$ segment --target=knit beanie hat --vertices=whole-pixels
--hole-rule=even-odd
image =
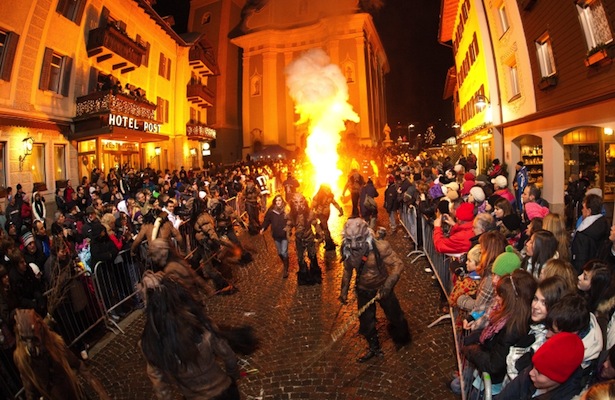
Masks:
[[[515,213],[513,213],[503,217],[502,220],[503,225],[510,231],[514,231],[520,229],[521,223],[521,219],[519,215]]]
[[[34,242],[34,238],[32,233],[31,232],[27,232],[23,234],[21,238],[24,245],[24,246],[28,246],[30,243]]]
[[[492,185],[493,183],[496,188],[503,188],[507,187],[508,183],[507,182],[507,178],[501,175],[500,175],[492,179]]]
[[[525,211],[527,216],[530,221],[537,217],[542,218],[543,218],[549,213],[549,209],[546,207],[544,207],[539,204],[535,202],[531,202],[524,204]]]
[[[462,203],[456,210],[455,215],[458,221],[472,221],[474,218],[474,205],[470,203]]]
[[[470,189],[470,193],[478,204],[484,202],[485,198],[485,194],[482,188],[478,186],[475,186]]]
[[[449,201],[454,201],[458,199],[459,198],[459,194],[457,191],[450,189],[449,189],[446,194],[446,197],[451,200]]]
[[[548,339],[536,352],[532,358],[532,362],[534,366],[539,372],[552,380],[561,384],[565,382],[575,371],[582,363],[584,355],[584,346],[582,341],[577,334],[566,332],[560,332]]]
[[[492,269],[493,273],[501,277],[514,271],[520,268],[521,260],[517,254],[514,250],[512,246],[508,245],[506,248],[505,252],[501,253],[494,261]]]

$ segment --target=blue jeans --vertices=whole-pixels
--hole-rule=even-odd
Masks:
[[[277,241],[279,240],[274,240],[277,252],[278,255],[284,258],[288,258],[288,240],[284,239],[285,240]]]

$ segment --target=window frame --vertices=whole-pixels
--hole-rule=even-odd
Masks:
[[[56,8],[56,12],[57,12],[74,23],[79,26],[81,22],[87,1],[88,0],[59,0]]]
[[[69,57],[56,52],[50,48],[45,48],[39,85],[39,90],[54,92],[66,97],[69,93],[72,64],[72,58]],[[54,58],[60,60],[60,65],[58,65],[57,82],[56,84],[52,78],[52,73]]]
[[[613,30],[610,25],[608,17],[601,1],[597,0],[588,1],[576,0],[576,6],[579,20],[584,36],[588,51],[593,49],[600,45],[612,43],[614,39]]]
[[[540,69],[541,78],[549,77],[557,74],[557,69],[555,63],[552,45],[549,34],[545,34],[539,38],[535,41],[536,53],[537,58]]]

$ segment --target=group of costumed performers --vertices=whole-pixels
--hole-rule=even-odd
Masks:
[[[144,273],[140,287],[145,303],[145,325],[139,345],[147,364],[147,373],[158,399],[169,399],[173,397],[172,387],[177,387],[185,399],[240,399],[237,379],[241,376],[236,353],[251,354],[259,345],[250,326],[235,328],[216,325],[205,313],[206,298],[233,286],[218,270],[224,252],[234,254],[242,265],[252,262],[252,255],[243,247],[234,230],[234,225],[243,223],[231,207],[218,197],[208,198],[204,192],[193,203],[193,217],[196,241],[199,245],[190,257],[181,256],[171,240],[176,234],[163,213],[154,220],[146,221],[132,248],[134,253],[142,241],[148,241],[147,256],[152,264],[152,270]],[[406,318],[394,291],[404,267],[403,262],[384,238],[386,232],[376,235],[365,220],[353,216],[344,223],[341,247],[343,271],[339,300],[343,305],[347,304],[353,274],[359,321],[359,332],[368,341],[368,351],[356,361],[363,362],[383,356],[376,325],[376,302],[380,305],[387,318],[389,335],[398,349],[411,342],[411,335]],[[84,395],[77,373],[84,378],[102,399],[109,398],[103,386],[68,348],[60,336],[50,330],[35,310],[16,310],[17,347],[14,357],[24,383],[27,398],[82,399]],[[289,271],[288,243],[294,233],[298,263],[298,285],[321,284],[322,273],[317,260],[317,237],[323,238],[326,250],[335,250],[336,245],[331,237],[328,221],[332,204],[343,217],[342,207],[335,201],[331,188],[322,184],[310,207],[304,195],[298,192],[288,193],[288,206],[281,195],[275,195],[257,231],[262,235],[270,226],[277,253],[283,264],[283,278],[287,278]],[[215,287],[211,288],[204,278],[211,279]]]

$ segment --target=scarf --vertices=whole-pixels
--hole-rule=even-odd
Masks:
[[[483,344],[494,336],[503,329],[507,322],[509,318],[508,316],[504,316],[495,323],[494,324],[490,318],[490,322],[487,326],[482,332],[480,336],[480,343]],[[498,305],[495,305],[491,311],[491,316],[495,312],[499,311],[502,308]]]

